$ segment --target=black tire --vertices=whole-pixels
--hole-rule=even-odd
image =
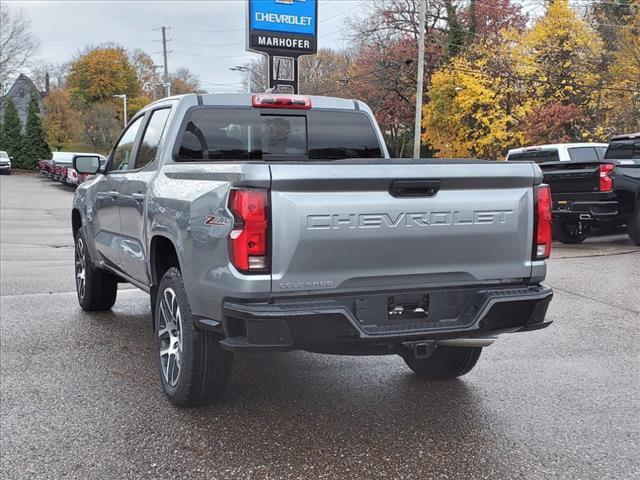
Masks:
[[[640,246],[640,204],[636,205],[635,211],[627,225],[627,232],[630,238],[635,245]]]
[[[562,243],[569,244],[577,244],[582,242],[589,236],[591,229],[591,225],[582,225],[580,229],[579,224],[573,225],[569,225],[565,223],[553,222],[553,236]]]
[[[155,331],[157,359],[161,381],[165,394],[176,406],[189,407],[220,402],[229,380],[233,362],[233,354],[220,346],[221,335],[197,328],[188,302],[181,273],[178,268],[172,267],[163,276],[156,295],[155,316]]]
[[[117,295],[117,289],[118,281],[117,277],[106,271],[95,267],[88,252],[85,239],[82,233],[82,229],[78,229],[75,238],[75,256],[76,288],[78,300],[82,309],[86,311],[103,311],[108,310],[114,305]]]
[[[433,354],[426,358],[417,359],[413,356],[407,355],[403,357],[405,362],[414,373],[420,378],[426,380],[446,380],[459,377],[471,371],[476,364],[482,351],[482,347],[460,347],[438,346]]]

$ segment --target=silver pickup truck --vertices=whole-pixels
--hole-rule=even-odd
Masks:
[[[530,163],[501,163],[472,160],[391,159],[371,110],[360,101],[335,98],[274,95],[192,95],[155,101],[132,118],[101,170],[98,156],[77,155],[73,160],[77,172],[96,175],[76,189],[72,211],[78,301],[85,311],[109,310],[116,300],[118,282],[129,282],[150,294],[160,376],[166,395],[177,405],[189,406],[219,401],[230,376],[233,354],[248,351],[283,351],[296,349],[333,354],[398,354],[421,379],[451,379],[472,370],[482,350],[503,333],[530,331],[548,326],[545,316],[553,292],[542,283],[551,246],[550,195],[537,165]]]

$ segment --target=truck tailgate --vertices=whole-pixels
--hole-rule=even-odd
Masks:
[[[271,164],[272,252],[272,290],[274,294],[321,290],[346,291],[514,282],[531,276],[533,217],[533,188],[536,170],[530,163],[488,163],[425,160],[404,162],[302,163]]]
[[[600,162],[548,162],[540,165],[544,176],[544,182],[551,186],[552,194],[571,193],[589,193],[599,191],[600,171]]]

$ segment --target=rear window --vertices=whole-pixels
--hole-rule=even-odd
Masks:
[[[598,153],[595,147],[574,147],[568,149],[569,156],[572,161],[595,162],[599,161]]]
[[[231,108],[201,108],[190,111],[177,153],[180,161],[206,160],[333,160],[349,158],[382,158],[382,152],[370,120],[365,114],[354,112],[325,111],[291,112],[259,111],[255,109]]]
[[[560,161],[557,149],[548,149],[546,150],[536,150],[513,153],[509,154],[508,161],[533,161],[539,164],[549,162],[553,162]]]
[[[627,139],[615,140],[610,143],[605,154],[605,159],[640,159],[640,140],[636,138],[637,139]]]

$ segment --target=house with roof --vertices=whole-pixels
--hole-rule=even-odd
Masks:
[[[31,97],[31,91],[35,92],[39,101],[41,115],[43,112],[43,100],[47,93],[48,87],[43,91],[39,91],[33,81],[24,74],[20,74],[15,81],[5,96],[0,97],[0,123],[4,122],[4,112],[7,99],[12,99],[18,111],[21,123],[24,129],[26,122],[29,102]],[[48,74],[44,82],[48,85]]]

